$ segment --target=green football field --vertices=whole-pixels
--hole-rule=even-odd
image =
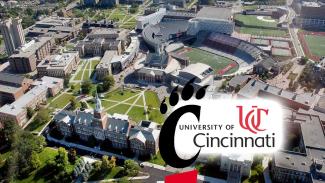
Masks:
[[[261,20],[258,19],[257,16],[253,15],[247,15],[237,14],[235,17],[236,22],[239,28],[240,33],[263,36],[268,36],[283,37],[287,35],[287,32],[284,30],[279,30],[277,27],[277,20],[274,21],[276,22],[269,22]],[[264,17],[264,19],[271,20],[275,20],[269,17]]]
[[[223,57],[206,51],[199,49],[195,48],[191,48],[191,50],[183,54],[188,57],[189,57],[190,61],[190,63],[202,63],[206,64],[210,66],[217,72],[224,68],[233,63],[237,66],[233,68],[226,72],[225,74],[229,74],[233,73],[238,70],[238,64],[234,61],[228,58]]]
[[[325,56],[325,36],[313,35],[305,35],[305,39],[308,45],[309,49],[312,54],[320,57]]]

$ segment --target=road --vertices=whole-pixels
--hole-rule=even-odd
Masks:
[[[298,27],[297,29],[293,23],[293,19],[295,18],[296,14],[295,12],[290,5],[292,4],[292,0],[287,0],[287,7],[289,11],[288,17],[289,29],[289,33],[293,44],[297,55],[297,57],[305,56],[304,52],[302,48],[297,34],[298,32]]]

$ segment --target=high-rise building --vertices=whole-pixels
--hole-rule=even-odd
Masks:
[[[5,42],[6,49],[9,56],[14,53],[14,50],[21,46],[25,44],[25,38],[23,30],[21,23],[22,20],[18,18],[13,18],[15,19],[10,18],[6,20],[0,22],[0,31],[3,36],[3,38]]]

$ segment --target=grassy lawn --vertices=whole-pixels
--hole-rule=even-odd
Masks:
[[[244,26],[252,26],[263,27],[276,28],[277,26],[277,21],[273,22],[268,22],[261,20],[257,19],[257,16],[255,15],[246,15],[238,14],[235,16],[235,20],[240,22],[243,23]]]
[[[151,110],[149,114],[149,120],[156,122],[159,124],[162,124],[164,122],[165,118],[162,114],[161,114],[159,109],[153,109],[155,110]]]
[[[123,92],[119,89],[118,89],[110,93],[108,93],[105,97],[105,98],[111,100],[122,101],[127,99],[140,93],[137,91],[126,89],[125,88]]]
[[[142,105],[144,105],[143,98],[144,97],[140,97],[135,104],[138,105],[144,106]]]
[[[50,105],[52,107],[61,109],[62,108],[66,106],[73,97],[72,95],[67,93],[64,93],[58,97],[54,99]]]
[[[112,169],[109,173],[105,174],[101,174],[95,173],[91,175],[90,176],[89,180],[92,181],[99,180],[108,179],[121,178],[117,175],[123,170],[123,168],[118,166],[113,168]]]
[[[263,29],[252,28],[246,27],[240,27],[240,33],[255,35],[260,36],[269,36],[280,37],[284,37],[288,35],[288,33],[286,31],[282,30]]]
[[[85,70],[84,71],[83,79],[82,80],[84,81],[89,80],[90,76],[89,75],[89,70],[87,69]]]
[[[254,170],[251,170],[251,175],[249,176],[253,177],[251,176],[256,176],[257,174],[258,173]],[[242,182],[245,183],[251,183],[253,182],[249,180],[249,177],[247,178]],[[263,180],[257,180],[257,181],[253,183],[262,183],[265,181]]]
[[[92,60],[91,63],[91,69],[94,70],[98,64],[99,64],[100,60]]]
[[[139,97],[137,96],[132,98],[131,98],[126,101],[125,102],[129,104],[133,104]],[[141,97],[140,98],[141,100]]]
[[[80,83],[76,83],[78,84],[74,84],[74,89],[72,91],[73,93],[78,92],[80,91],[81,85]]]
[[[160,101],[156,93],[152,91],[145,91],[145,98],[146,104],[147,106],[151,105],[153,108],[157,108],[160,107]]]
[[[159,109],[160,105],[160,101],[156,93],[152,91],[145,91],[143,96],[140,92],[142,91],[137,90],[125,89],[122,93],[120,88],[105,95],[105,99],[101,99],[103,108],[110,114],[118,113],[119,114],[127,114],[133,121],[138,122],[149,119],[150,120],[162,124],[164,121],[164,116],[160,113]],[[145,110],[146,106],[144,106],[144,100],[146,101],[146,105],[151,107],[150,111],[146,115]],[[94,101],[88,100],[87,102],[91,109],[95,107]],[[119,104],[117,103],[124,101],[124,102]],[[136,105],[132,106],[133,102]]]
[[[149,160],[150,163],[157,164],[163,166],[165,166],[165,163],[160,154],[160,152],[159,152]]]
[[[287,35],[287,32],[284,30],[279,30],[277,26],[277,20],[274,22],[269,22],[257,19],[257,16],[253,15],[246,15],[238,14],[234,17],[237,23],[240,28],[240,32],[243,33],[255,35],[264,36],[270,36],[283,37]],[[265,17],[265,19],[272,20],[271,18],[267,17]]]
[[[203,50],[195,48],[192,48],[192,50],[185,53],[185,56],[189,57],[191,63],[202,63],[206,64],[210,66],[217,72],[223,69],[227,66],[232,63],[238,64],[234,61],[225,57],[220,56]],[[225,73],[228,74],[229,74],[238,70],[238,66],[236,69],[236,67]]]
[[[311,35],[305,35],[305,39],[312,54],[320,57],[325,56],[325,36]]]
[[[40,124],[38,123],[34,120],[24,129],[32,132],[40,132],[44,127],[47,123],[42,123]],[[54,112],[48,109],[43,109],[46,110],[47,113],[52,114],[50,113]]]
[[[253,10],[258,9],[258,6],[256,5],[247,5],[242,7],[244,8],[242,9],[247,10]]]
[[[81,80],[82,79],[82,75],[84,70],[86,67],[87,63],[83,62],[79,62],[83,64],[81,68],[83,69],[80,69],[74,79],[75,80]]]
[[[121,114],[125,114],[130,107],[130,105],[125,104],[122,104],[118,105],[114,107],[107,110],[108,113],[112,114],[116,113]]]
[[[134,106],[128,113],[127,115],[134,121],[138,122],[142,120],[145,120],[146,118],[144,107],[138,107]]]

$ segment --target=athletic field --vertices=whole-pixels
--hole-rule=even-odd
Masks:
[[[212,67],[216,72],[216,73],[220,75],[229,74],[233,73],[237,71],[239,66],[236,62],[228,58],[217,55],[200,49],[194,48],[185,48],[181,50],[177,52],[177,53],[190,58],[190,63],[203,63],[208,65]]]
[[[265,36],[284,37],[288,35],[286,31],[284,30],[279,30],[277,26],[277,20],[273,19],[270,17],[265,16],[261,19],[262,16],[248,15],[237,14],[235,17],[236,25],[238,26],[240,33],[242,33],[254,35]],[[261,18],[259,20],[258,16],[259,17]]]
[[[325,56],[325,36],[315,35],[307,34],[309,35],[305,35],[305,39],[310,50],[312,54],[317,56],[320,57]]]
[[[325,32],[315,32],[303,31],[299,31],[298,34],[298,36],[305,54],[311,59],[315,60],[316,61],[320,60],[321,57],[325,56]]]

